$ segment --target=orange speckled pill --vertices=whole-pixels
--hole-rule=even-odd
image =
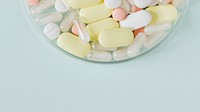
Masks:
[[[121,8],[117,8],[113,10],[112,15],[113,19],[118,21],[123,20],[126,18],[126,12]]]

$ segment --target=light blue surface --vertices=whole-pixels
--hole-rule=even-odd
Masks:
[[[124,63],[114,64],[96,64],[74,59],[63,54],[48,43],[37,31],[33,31],[32,25],[28,20],[27,16],[25,16],[19,0],[0,0],[1,7],[0,14],[0,70],[0,112],[199,112],[200,110],[200,24],[200,0],[192,0],[191,5],[186,17],[183,21],[182,27],[174,33],[172,37],[167,38],[163,43],[149,53],[138,58]]]

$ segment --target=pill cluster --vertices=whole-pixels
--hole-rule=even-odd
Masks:
[[[69,53],[78,57],[90,60],[96,61],[107,62],[123,60],[131,58],[141,54],[141,51],[150,49],[160,40],[165,36],[174,24],[177,19],[179,15],[179,7],[186,2],[184,0],[26,0],[26,3],[29,7],[30,11],[34,18],[37,23],[43,27],[43,33],[50,39],[55,42],[60,48]]]

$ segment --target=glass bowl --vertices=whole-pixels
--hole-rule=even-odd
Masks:
[[[187,10],[189,3],[190,0],[175,0],[175,4],[178,12],[178,16],[174,22],[173,21],[169,29],[161,33],[155,35],[151,35],[151,37],[156,38],[152,42],[148,47],[144,47],[144,45],[133,55],[132,56],[128,55],[128,50],[127,52],[128,46],[124,47],[115,48],[112,50],[112,48],[108,48],[111,49],[105,52],[101,47],[103,46],[100,46],[100,50],[99,48],[98,50],[99,44],[95,44],[98,42],[89,42],[91,46],[91,49],[87,56],[83,57],[79,57],[72,54],[64,50],[57,45],[57,40],[55,39],[53,40],[48,38],[43,32],[45,25],[46,24],[42,24],[38,23],[38,22],[35,15],[33,14],[32,13],[32,7],[27,4],[27,0],[24,0],[24,4],[25,8],[26,11],[29,16],[29,18],[33,23],[37,29],[40,34],[52,45],[57,49],[68,56],[71,56],[77,59],[79,59],[94,62],[111,63],[115,62],[119,62],[128,60],[133,59],[149,51],[153,48],[154,48],[166,38],[174,35],[170,35],[172,31],[177,30],[176,26],[178,25],[184,16]],[[43,14],[47,13],[56,12],[55,7],[52,6],[52,7],[45,11]],[[55,23],[59,25],[62,22],[59,22]],[[67,13],[61,13],[64,15]],[[148,39],[148,37],[150,38],[150,36],[147,36]]]

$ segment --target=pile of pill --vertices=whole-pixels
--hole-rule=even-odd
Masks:
[[[34,17],[35,21],[43,27],[43,33],[51,40],[56,42],[57,46],[58,46],[65,51],[80,58],[84,58],[89,60],[106,62],[123,60],[134,57],[140,54],[142,49],[149,49],[154,46],[156,42],[160,40],[173,25],[173,24],[178,17],[178,6],[184,2],[183,0],[26,0],[26,2],[29,7],[31,13]]]

